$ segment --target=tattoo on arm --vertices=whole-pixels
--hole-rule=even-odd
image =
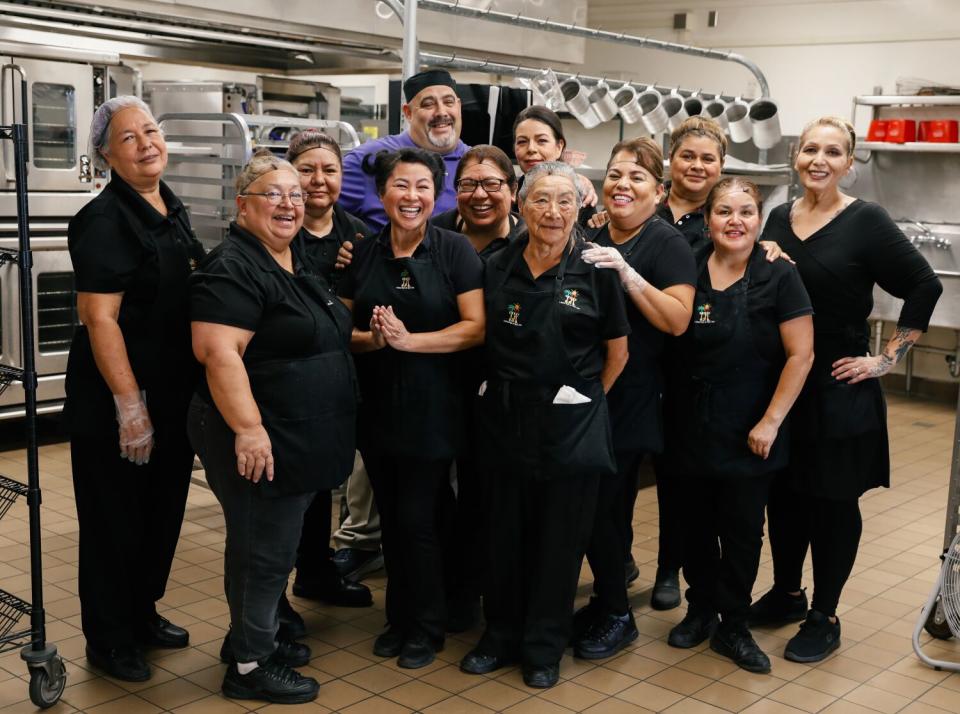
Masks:
[[[894,358],[896,363],[900,362],[914,344],[916,340],[910,339],[910,335],[914,331],[908,328],[897,327],[892,341],[897,342],[894,352]]]
[[[897,327],[893,336],[884,350],[879,357],[878,363],[872,371],[872,376],[882,376],[888,372],[905,357],[917,340],[913,337],[914,330],[909,328]]]
[[[874,377],[879,377],[885,375],[895,364],[894,360],[884,352],[879,357],[878,363],[869,371],[869,376]]]

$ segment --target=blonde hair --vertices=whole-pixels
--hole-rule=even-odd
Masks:
[[[848,121],[838,116],[822,116],[806,124],[803,129],[800,136],[798,146],[802,146],[807,133],[818,126],[823,126],[835,128],[841,131],[847,138],[847,156],[852,155],[856,144],[856,134],[853,125]]]
[[[689,137],[707,138],[712,140],[717,144],[721,161],[725,156],[729,144],[722,128],[712,119],[695,115],[683,121],[671,134],[669,155],[672,159],[684,140]]]
[[[736,176],[730,176],[721,179],[713,186],[706,199],[704,205],[704,213],[709,217],[712,211],[714,205],[722,194],[738,191],[749,194],[756,204],[758,213],[762,214],[763,204],[762,196],[759,189],[755,183],[744,178]]]
[[[253,183],[262,176],[273,171],[284,170],[291,172],[299,180],[299,174],[296,168],[289,162],[275,155],[269,149],[259,148],[253,155],[247,164],[242,168],[235,181],[236,194],[242,194]]]

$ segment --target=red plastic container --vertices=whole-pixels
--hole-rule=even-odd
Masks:
[[[958,142],[958,120],[930,120],[919,122],[919,141],[924,142],[947,143],[954,143]]]
[[[890,119],[886,121],[886,131],[887,129],[886,141],[893,143],[903,143],[916,141],[916,121],[907,119]]]
[[[886,140],[887,132],[887,121],[876,119],[871,121],[868,131],[867,141],[876,142],[881,142]]]

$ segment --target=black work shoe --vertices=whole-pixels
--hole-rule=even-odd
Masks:
[[[145,647],[160,648],[186,648],[189,643],[189,632],[183,628],[173,624],[168,620],[158,614],[154,614],[145,621],[135,632],[135,638],[138,644]]]
[[[461,633],[471,630],[479,624],[482,612],[480,598],[478,596],[457,598],[448,604],[447,613],[446,631],[450,633]]]
[[[715,632],[710,641],[710,648],[715,652],[730,659],[741,668],[748,671],[758,673],[769,673],[771,669],[771,664],[769,659],[756,643],[746,626],[742,624],[726,627],[722,623]]]
[[[547,665],[523,665],[522,670],[522,676],[525,685],[536,688],[549,688],[557,684],[559,677],[559,663]]]
[[[609,614],[605,615],[594,623],[574,645],[574,656],[583,659],[600,659],[610,657],[638,638],[639,634],[631,611],[625,615],[621,616]]]
[[[268,659],[247,674],[240,674],[235,663],[228,667],[222,686],[224,696],[234,699],[260,700],[280,704],[289,704],[306,703],[316,699],[319,689],[319,684],[314,678],[302,676],[299,672],[272,659]]]
[[[465,673],[480,675],[492,672],[510,664],[508,660],[502,657],[485,653],[478,649],[474,649],[464,656],[460,663],[460,670]]]
[[[439,648],[435,647],[425,635],[417,634],[404,641],[397,662],[398,667],[409,669],[418,669],[426,666],[434,661]]]
[[[668,638],[668,644],[674,647],[686,649],[695,647],[712,636],[718,625],[718,618],[716,613],[700,610],[691,606],[682,621],[671,629]]]
[[[597,598],[592,595],[587,604],[575,611],[573,618],[571,637],[569,644],[572,645],[583,637],[587,631],[596,621],[602,614],[599,609]]]
[[[343,548],[334,552],[333,561],[340,575],[345,579],[354,582],[362,580],[365,576],[382,569],[384,565],[383,556],[379,550],[363,550],[352,548]]]
[[[347,580],[340,575],[336,575],[334,579],[327,577],[312,578],[307,576],[301,577],[299,571],[291,590],[295,596],[323,602],[330,605],[345,607],[368,607],[373,605],[373,599],[370,589],[365,585]]]
[[[627,586],[634,582],[639,577],[640,571],[632,555],[624,564],[625,570],[625,582]]]
[[[797,595],[792,595],[774,587],[751,605],[749,615],[749,626],[776,626],[804,620],[807,616],[808,604],[805,589]]]
[[[136,647],[125,647],[102,650],[87,644],[86,649],[86,657],[90,663],[110,676],[116,679],[132,682],[142,682],[148,680],[151,676],[151,669],[144,659],[141,652]]]
[[[279,623],[277,638],[280,641],[294,641],[305,637],[307,633],[306,625],[301,615],[294,610],[285,593],[283,593],[280,598],[277,611]]]
[[[311,649],[307,645],[293,641],[287,641],[279,640],[277,644],[277,648],[271,656],[273,660],[287,667],[299,667],[308,664],[312,655]],[[229,631],[222,644],[219,655],[221,662],[231,664],[237,661],[230,642]]]
[[[681,600],[679,577],[679,571],[658,567],[651,597],[651,607],[656,610],[669,610],[680,606]]]
[[[397,628],[388,625],[387,630],[382,633],[375,639],[373,647],[373,655],[380,657],[395,657],[399,655],[404,643],[404,634]]]
[[[800,626],[799,632],[787,643],[784,654],[784,658],[791,661],[803,663],[817,662],[824,659],[840,646],[841,628],[839,618],[835,623],[831,623],[828,617],[817,611],[811,609],[807,615],[806,619]]]

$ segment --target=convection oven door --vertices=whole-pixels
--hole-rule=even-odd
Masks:
[[[28,126],[28,183],[31,191],[66,191],[91,190],[92,168],[86,144],[94,108],[94,74],[92,66],[78,63],[37,60],[6,56],[0,57],[1,71],[0,115],[4,124],[23,121],[22,86],[26,83],[26,122]],[[2,142],[2,186],[8,189],[14,188],[13,152],[11,142]]]

